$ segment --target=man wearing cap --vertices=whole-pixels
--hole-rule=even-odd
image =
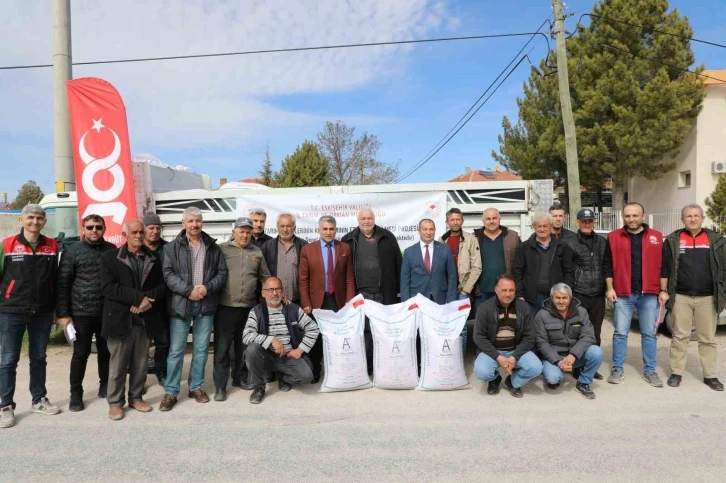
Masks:
[[[549,208],[549,212],[552,218],[552,236],[556,239],[562,241],[575,237],[575,233],[572,231],[564,227],[566,215],[566,211],[563,205],[558,200]]]
[[[169,349],[169,320],[165,313],[162,313],[162,317],[160,325],[154,338],[154,369],[160,386],[164,386],[166,380],[167,368],[167,360]],[[161,238],[161,221],[158,215],[153,212],[148,212],[143,219],[144,227],[144,244],[159,260],[163,265],[164,251],[164,246],[168,243]]]
[[[603,263],[608,240],[594,232],[595,214],[592,209],[581,209],[577,214],[577,221],[578,231],[574,237],[566,237],[563,242],[570,246],[572,253],[572,262],[574,270],[573,297],[579,301],[581,307],[586,310],[593,328],[597,346],[601,346],[601,332],[605,308],[605,295],[606,289]],[[604,377],[597,371],[594,377],[599,380]],[[573,374],[577,375],[579,370],[575,369]]]
[[[15,405],[14,396],[17,370],[24,334],[28,332],[28,347],[30,390],[32,398],[32,412],[53,415],[60,413],[60,409],[48,401],[46,387],[46,351],[53,322],[53,313],[56,303],[54,289],[56,285],[58,260],[58,249],[56,241],[41,234],[47,220],[45,210],[38,204],[29,204],[23,208],[19,218],[21,229],[19,234],[4,239],[0,246],[0,301],[0,428],[15,426],[16,420],[14,413]]]
[[[250,388],[246,368],[242,361],[245,348],[242,339],[243,331],[250,311],[257,303],[256,289],[258,283],[262,284],[270,275],[267,265],[259,248],[251,243],[253,226],[252,220],[246,217],[241,217],[236,220],[233,232],[233,240],[220,245],[229,273],[225,287],[220,296],[219,306],[214,320],[215,347],[213,376],[216,390],[214,397],[215,401],[225,401],[227,397],[226,387],[230,372],[230,348],[234,343],[234,366],[232,370],[232,384],[237,387]]]

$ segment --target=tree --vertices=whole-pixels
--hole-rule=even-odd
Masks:
[[[275,174],[275,187],[291,187],[324,186],[330,184],[330,163],[320,152],[316,144],[311,141],[305,141],[303,144],[298,146],[293,154],[286,157],[282,163],[280,171]]]
[[[259,175],[263,185],[270,187],[272,187],[274,183],[274,173],[272,169],[272,162],[269,150],[269,145],[267,145],[266,148],[264,161],[260,171],[259,170]]]
[[[576,126],[581,184],[585,186],[600,186],[604,180],[613,179],[613,209],[622,208],[625,179],[633,177],[658,178],[675,167],[674,158],[686,135],[693,125],[705,93],[701,77],[684,72],[696,60],[687,40],[693,33],[687,20],[675,10],[668,12],[668,0],[600,0],[593,9],[593,14],[644,26],[643,29],[593,16],[589,26],[578,25],[580,34],[568,40],[570,83],[574,117]],[[538,176],[548,174],[556,179],[565,176],[564,133],[555,77],[544,61],[539,65],[544,77],[534,70],[524,88],[524,98],[518,99],[519,119],[515,126],[505,117],[503,121],[504,134],[500,138],[500,154],[492,153],[501,164],[526,176],[534,173]],[[677,34],[682,37],[660,34],[656,30]],[[694,71],[700,73],[704,68],[699,66]]]
[[[381,144],[377,137],[364,132],[360,138],[354,140],[355,128],[346,126],[341,120],[334,123],[327,121],[322,131],[317,136],[317,144],[322,154],[330,160],[331,182],[336,185],[350,185],[383,184],[395,182],[399,174],[398,163],[387,163],[376,159]]]
[[[705,204],[707,208],[706,213],[707,215],[720,230],[722,233],[726,233],[726,176],[721,175],[719,178],[715,188],[710,197],[705,200]]]
[[[21,209],[28,204],[32,204],[39,203],[42,198],[43,198],[44,194],[40,187],[33,180],[29,180],[19,188],[17,195],[14,200],[10,205],[11,209]]]

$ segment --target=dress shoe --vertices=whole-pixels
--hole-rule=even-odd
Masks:
[[[703,382],[713,390],[718,391],[724,391],[724,387],[722,383],[716,378],[704,378]]]
[[[259,387],[255,387],[250,397],[250,403],[255,404],[259,404],[263,401],[265,394],[265,387],[263,386],[257,386]]]
[[[551,390],[556,390],[560,387],[560,383],[550,384],[552,383],[547,383],[547,387]]]
[[[507,376],[506,381],[505,379],[505,384],[508,388],[511,395],[516,398],[521,398],[523,397],[523,393],[521,389],[522,388],[515,388],[512,383],[511,380],[511,376]]]
[[[189,398],[193,398],[197,403],[206,403],[210,401],[210,400],[207,394],[202,388],[193,391],[190,391],[188,395]]]
[[[83,411],[85,408],[82,397],[82,395],[78,394],[71,394],[70,398],[69,407],[69,411],[76,412]]]
[[[163,412],[170,411],[174,407],[177,402],[177,397],[173,395],[169,394],[164,394],[161,402],[159,408],[159,410]]]
[[[129,404],[130,407],[138,411],[143,413],[147,413],[152,411],[152,407],[147,403],[140,399]]]
[[[603,380],[604,378],[604,376],[598,372],[596,372],[594,376],[594,379],[597,380]]]
[[[292,385],[288,382],[284,381],[283,374],[277,374],[278,385],[281,392],[288,392],[292,389]]]
[[[668,386],[673,387],[679,387],[681,383],[682,379],[682,376],[680,375],[675,374],[671,374],[668,379],[667,382]]]
[[[220,389],[216,389],[214,396],[214,400],[218,402],[221,402],[226,401],[227,397],[226,389],[224,388],[218,388]]]
[[[105,399],[107,396],[107,384],[100,384],[98,392],[98,398],[103,399]]]
[[[491,381],[489,381],[487,389],[487,394],[490,395],[495,395],[499,393],[499,386],[502,381],[502,378],[500,374],[497,374],[496,378]]]
[[[116,421],[120,420],[124,418],[124,412],[122,407],[118,406],[110,406],[108,414],[110,419]]]

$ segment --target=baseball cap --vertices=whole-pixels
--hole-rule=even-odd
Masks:
[[[589,209],[582,209],[578,211],[577,216],[577,220],[581,221],[588,220],[595,220],[595,214],[593,210]]]
[[[248,227],[253,228],[253,225],[251,220],[247,217],[241,217],[237,218],[234,226],[235,228],[240,227]]]

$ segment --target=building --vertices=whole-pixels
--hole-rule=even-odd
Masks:
[[[473,169],[469,167],[465,167],[465,173],[461,175],[449,180],[449,182],[465,182],[488,181],[515,181],[522,180],[522,177],[514,173],[507,171],[501,171],[497,165],[494,170],[486,169],[482,170],[478,169]]]
[[[710,77],[704,80],[706,93],[701,110],[693,127],[686,137],[676,157],[676,168],[657,180],[649,180],[642,178],[631,178],[627,184],[628,199],[642,203],[647,213],[678,213],[684,205],[697,203],[704,207],[705,201],[712,193],[720,175],[726,172],[726,70],[707,70],[702,73]]]

